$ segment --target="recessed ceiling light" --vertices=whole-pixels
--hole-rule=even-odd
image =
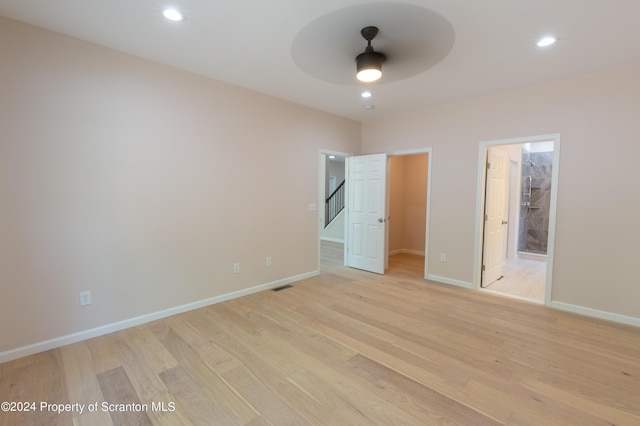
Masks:
[[[361,93],[361,97],[364,98],[370,98],[372,95],[373,94],[369,91],[365,91]]]
[[[538,41],[537,44],[538,47],[546,47],[551,45],[555,43],[556,42],[556,38],[552,36],[545,36]]]
[[[185,18],[184,17],[180,12],[175,9],[169,8],[170,9],[166,9],[163,11],[163,15],[168,19],[172,21],[178,22],[183,20]]]

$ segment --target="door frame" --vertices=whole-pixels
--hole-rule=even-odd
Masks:
[[[392,151],[387,153],[388,158],[396,156],[406,156],[423,154],[427,154],[427,176],[426,213],[425,236],[425,242],[424,269],[423,278],[428,280],[429,270],[429,266],[428,262],[429,256],[429,246],[431,199],[432,170],[433,158],[432,147],[424,148],[405,150]],[[386,237],[387,250],[385,254],[388,263],[388,231],[389,227],[387,227],[387,233]],[[387,212],[390,200],[390,191],[387,191]]]
[[[318,202],[318,211],[324,211],[325,205],[325,200],[324,196],[325,190],[326,168],[326,157],[332,155],[348,158],[355,155],[355,154],[320,148],[318,153],[319,171]],[[317,271],[320,272],[321,258],[321,233],[324,227],[324,214],[319,213],[318,218],[317,253]],[[345,180],[348,179],[348,170],[346,170],[346,160],[345,162]],[[346,245],[346,220],[344,233],[345,237],[344,245]],[[349,194],[345,193],[345,210],[348,198],[346,198]],[[346,264],[346,250],[344,250],[345,254],[343,260],[345,266]]]
[[[555,247],[555,235],[557,210],[558,182],[560,163],[560,153],[561,133],[548,134],[533,136],[480,142],[479,146],[476,203],[476,224],[474,258],[474,272],[473,281],[476,289],[481,289],[481,270],[484,239],[484,222],[487,158],[488,149],[495,146],[544,142],[552,141],[554,143],[552,177],[550,196],[549,225],[547,249],[547,262],[544,305],[549,306],[551,302],[553,266]]]
[[[386,153],[388,158],[394,156],[404,156],[422,154],[428,154],[427,159],[427,179],[426,210],[425,241],[424,273],[423,278],[428,280],[429,272],[429,241],[431,217],[431,200],[433,151],[431,147],[413,149],[392,151]],[[349,157],[357,155],[367,155],[361,154],[348,153],[321,148],[319,151],[319,205],[323,208],[324,199],[321,197],[324,192],[324,184],[325,175],[322,163],[324,159],[323,155],[334,155],[344,157]],[[344,243],[345,248],[343,258],[343,265],[347,266],[347,255],[346,251],[347,239],[347,228],[348,218],[345,218]],[[388,262],[388,227],[386,227],[385,234],[385,261]],[[320,271],[320,234],[318,234],[318,249],[317,270]],[[345,179],[348,183],[349,176],[348,168],[345,169]],[[320,233],[322,224],[319,218],[318,227],[318,233]],[[388,213],[389,193],[387,190],[387,211]],[[345,203],[348,202],[348,192],[345,195]],[[345,204],[345,214],[348,214],[348,210]],[[346,191],[348,191],[348,184],[346,184]],[[388,184],[388,175],[387,177],[387,186]]]

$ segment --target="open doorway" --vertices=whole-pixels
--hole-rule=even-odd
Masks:
[[[320,150],[319,157],[319,192],[318,213],[319,227],[318,250],[318,270],[329,272],[337,267],[343,267],[344,263],[345,206],[346,206],[345,186],[346,172],[346,158],[353,154],[328,150]]]
[[[320,239],[324,241],[330,241],[338,243],[344,243],[344,210],[346,199],[345,183],[346,175],[345,164],[346,156],[334,154],[321,154],[321,160],[322,164],[321,171],[321,189],[320,187],[321,201],[319,214],[320,224]]]
[[[479,188],[479,246],[477,250],[479,255],[478,288],[493,293],[539,303],[548,303],[550,298],[557,185],[559,150],[559,135],[545,135],[538,137],[488,142],[481,144]]]
[[[388,222],[387,233],[388,249],[387,264],[389,273],[425,276],[425,258],[427,235],[427,224],[429,169],[429,152],[404,155],[390,155],[389,160]]]
[[[428,238],[428,213],[430,158],[430,149],[391,153],[388,158],[387,188],[385,240],[385,272],[426,276],[427,266],[425,257]],[[336,268],[345,268],[347,263],[345,245],[348,231],[344,228],[340,239],[323,231],[324,213],[320,213],[320,270],[330,272]],[[324,195],[328,193],[328,186],[330,186],[330,169],[329,156],[339,154],[321,151],[320,193],[322,202],[326,201]]]

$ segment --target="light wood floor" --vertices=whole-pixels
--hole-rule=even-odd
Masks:
[[[141,412],[105,412],[56,414],[47,412],[0,413],[0,425],[58,424],[99,425],[167,424],[238,425],[433,425],[639,425],[640,417],[640,329],[582,317],[530,303],[424,281],[421,277],[422,258],[405,254],[392,257],[388,275],[380,276],[342,267],[335,258],[339,248],[323,245],[324,260],[322,274],[279,291],[266,291],[0,365],[0,401],[70,403],[149,404]],[[169,411],[157,410],[159,402]]]

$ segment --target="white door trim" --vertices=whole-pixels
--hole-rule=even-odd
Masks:
[[[483,239],[484,200],[486,171],[486,159],[488,148],[493,146],[551,141],[554,143],[552,176],[550,198],[549,225],[547,252],[547,264],[545,294],[545,305],[551,305],[552,281],[557,207],[558,185],[560,162],[560,149],[561,133],[542,135],[480,142],[479,146],[476,200],[476,224],[474,258],[474,270],[473,281],[475,288],[479,289],[481,282],[481,263]]]

